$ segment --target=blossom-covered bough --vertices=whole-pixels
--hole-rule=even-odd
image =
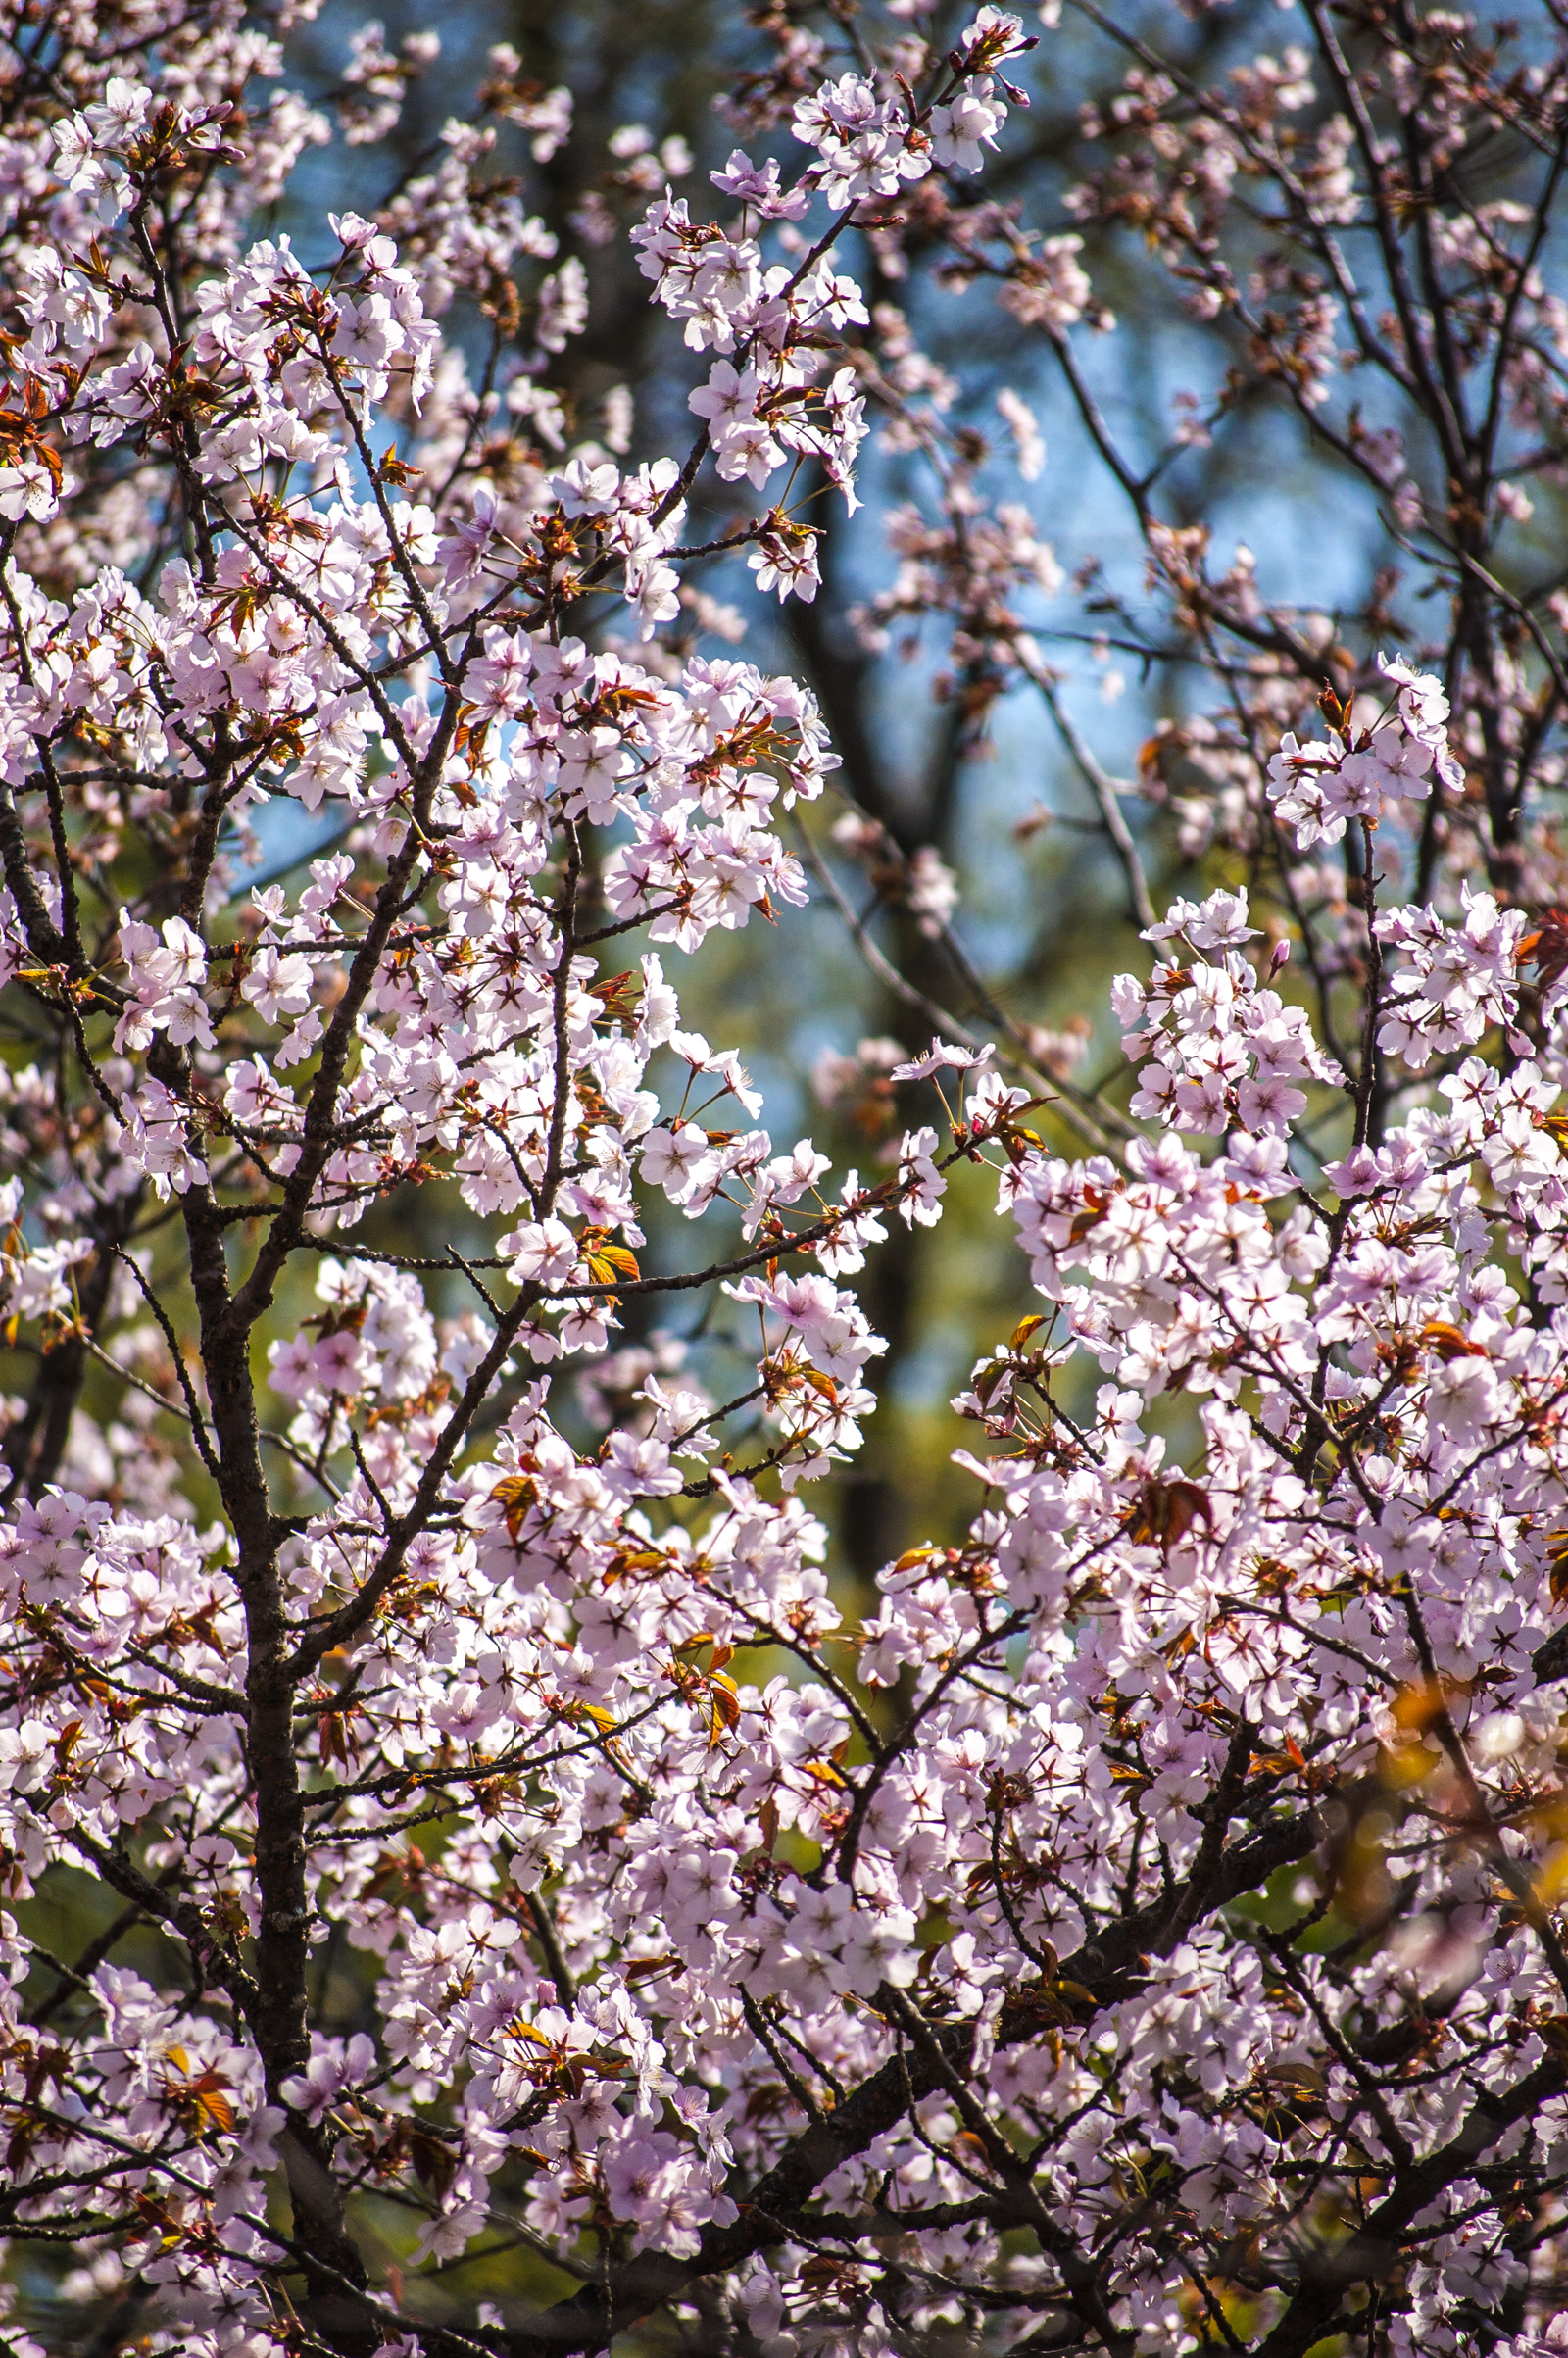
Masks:
[[[986,8],[927,46],[902,4],[881,31],[771,22],[735,107],[778,155],[713,173],[716,217],[657,192],[633,235],[702,375],[684,451],[619,465],[618,412],[568,452],[552,362],[585,321],[587,279],[510,187],[485,180],[486,125],[510,122],[542,156],[565,133],[566,96],[498,50],[479,126],[453,126],[446,159],[382,217],[257,238],[325,115],[291,93],[285,15],[203,3],[29,11],[11,27],[1,90],[5,1311],[32,1388],[9,1402],[0,1531],[0,1840],[9,1898],[1,2111],[14,2296],[7,2346],[518,2358],[626,2347],[791,2354],[1204,2347],[1302,2357],[1560,2347],[1568,2189],[1568,919],[1549,812],[1568,675],[1551,594],[1509,591],[1493,546],[1514,435],[1561,438],[1561,310],[1539,275],[1562,158],[1563,58],[1517,74],[1453,18],[1360,27],[1381,83],[1310,9],[1332,112],[1307,155],[1279,118],[1311,98],[1311,60],[1262,60],[1215,95],[1138,61],[1077,212],[1137,219],[1205,315],[1237,321],[1254,365],[1339,438],[1347,462],[1405,479],[1328,401],[1324,339],[1343,316],[1433,423],[1450,499],[1395,490],[1397,525],[1453,594],[1445,674],[1212,579],[1201,537],[1122,459],[1075,356],[1070,329],[1092,313],[1077,238],[972,193],[1031,44]],[[1076,731],[1024,596],[1059,585],[1023,509],[985,512],[975,444],[887,305],[872,319],[840,250],[868,245],[885,282],[907,235],[953,281],[990,279],[1065,368],[1217,695],[1150,754],[1151,792],[1180,785],[1230,872],[1143,928],[1153,957],[1114,988],[1133,1092],[1086,1092],[993,1006],[951,932],[940,863],[909,860],[900,890],[974,993],[962,1025],[868,1061],[908,1112],[880,1175],[835,1177],[809,1138],[781,1150],[737,1056],[680,1027],[681,961],[808,897],[783,822],[891,988],[923,1014],[797,811],[835,790],[817,704],[739,657],[703,658],[684,634],[681,589],[714,545],[687,540],[687,510],[710,473],[745,504],[718,538],[768,593],[810,599],[818,530],[795,489],[821,479],[851,500],[867,405],[936,488],[896,519],[895,614],[956,622],[955,667],[981,713],[1004,687],[1057,716],[1143,916],[1155,916],[1119,787]],[[880,1348],[848,1286],[892,1221],[933,1227],[960,1160],[993,1170],[1025,1314],[973,1373],[977,1514],[961,1546],[913,1548],[850,1622],[831,1597],[809,1485],[858,1444]],[[457,1192],[492,1250],[397,1254],[355,1235],[378,1201]],[[1238,174],[1281,194],[1279,264],[1236,276],[1200,200]],[[334,104],[351,141],[372,141],[424,54],[368,30]],[[725,1351],[602,1355],[638,1296],[698,1296]],[[297,892],[253,877],[269,797],[341,817]],[[1505,127],[1539,167],[1542,193],[1480,210],[1443,174]],[[83,1953],[55,1955],[29,1903],[86,1869],[118,1911]],[[717,1240],[679,1273],[643,1270],[639,1205],[658,1194]],[[438,316],[461,292],[495,334],[482,386]],[[852,806],[829,840],[897,867],[877,825]],[[1368,228],[1393,290],[1385,317],[1346,257]],[[464,2270],[507,2255],[498,2296],[466,2300]],[[1038,472],[1034,415],[1015,393],[1002,414]]]

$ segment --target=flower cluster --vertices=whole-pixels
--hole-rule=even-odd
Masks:
[[[1031,510],[992,499],[960,375],[921,351],[920,306],[886,299],[932,249],[949,287],[992,279],[1012,331],[1039,332],[1107,442],[1069,331],[1106,326],[1073,236],[969,188],[1024,94],[1002,77],[1032,42],[987,6],[943,58],[892,0],[893,35],[828,48],[796,9],[753,28],[778,64],[733,92],[721,222],[673,190],[684,143],[624,123],[565,227],[523,209],[572,123],[514,52],[381,206],[275,234],[259,221],[309,145],[374,146],[437,57],[432,35],[353,37],[341,89],[318,108],[284,89],[288,10],[50,18],[5,74],[0,263],[0,1314],[29,1395],[0,1400],[0,2044],[18,2358],[134,2341],[148,2358],[572,2358],[643,2330],[720,2353],[879,2358],[927,2346],[1268,2357],[1343,2343],[1370,2358],[1560,2347],[1561,2188],[1568,2183],[1568,919],[1521,840],[1503,762],[1550,729],[1561,683],[1517,611],[1484,697],[1267,607],[1249,551],[1216,578],[1206,530],[1152,506],[1163,467],[1121,469],[1149,559],[1148,590],[1214,660],[1228,700],[1143,748],[1137,787],[1105,772],[1073,718],[1039,614],[1065,582]],[[911,469],[867,641],[942,622],[955,761],[1014,693],[1044,702],[1119,863],[1152,971],[1117,976],[1123,1064],[1090,1070],[1093,1030],[1013,1022],[956,931],[958,885],[936,844],[846,804],[823,824],[850,737],[742,637],[692,569],[733,556],[761,594],[809,603],[823,587],[797,478],[832,482],[851,510],[865,437]],[[1312,58],[1235,68],[1222,104],[1140,63],[1091,130],[1123,141],[1084,219],[1133,221],[1303,411],[1330,413],[1336,321],[1377,339],[1330,224],[1359,225],[1355,173],[1388,164],[1377,138],[1286,122],[1313,100]],[[956,1174],[1007,1223],[1022,1313],[956,1400],[968,1514],[855,1592],[812,1486],[859,1449],[887,1349],[854,1281],[942,1249]],[[681,960],[788,920],[856,860],[870,912],[845,909],[925,1054],[886,1036],[818,1058],[828,1116],[853,1119],[868,1173],[777,1139],[739,1051],[683,1020]],[[563,365],[588,320],[612,195],[643,283],[681,323],[695,447],[635,456],[631,400]],[[1476,307],[1465,351],[1544,295],[1489,276],[1510,222],[1444,215],[1451,156],[1385,218],[1412,212]],[[1274,174],[1335,289],[1265,257],[1239,282],[1221,236],[1232,180]],[[1207,813],[1181,839],[1235,864],[1161,918],[1128,811],[1137,794]],[[1451,20],[1400,36],[1409,153],[1464,113],[1469,51]],[[1489,542],[1451,500],[1465,649],[1485,638]],[[1446,431],[1455,352],[1416,321],[1403,367]],[[70,1957],[45,1937],[83,1871],[111,1895],[104,1930]],[[328,825],[295,865],[262,876],[258,813]],[[1044,466],[1035,412],[988,390],[1012,438],[1008,494]],[[1355,420],[1338,436],[1386,490],[1406,480],[1395,444]],[[496,328],[482,376],[438,324],[460,298]],[[1139,614],[1085,571],[1109,663]],[[521,2255],[495,2303],[451,2288],[492,2251]],[[889,910],[914,941],[910,981],[871,940]],[[1500,374],[1482,446],[1537,395]],[[1488,85],[1540,145],[1539,92]],[[948,1022],[935,973],[957,974],[976,1028]]]
[[[1144,1068],[1131,1109],[1139,1116],[1212,1136],[1233,1127],[1255,1137],[1285,1136],[1306,1108],[1307,1096],[1299,1084],[1309,1078],[1332,1084],[1344,1079],[1339,1067],[1318,1046],[1303,1007],[1286,1005],[1277,991],[1262,983],[1242,946],[1257,934],[1249,924],[1246,890],[1236,895],[1220,892],[1199,907],[1179,901],[1144,937],[1161,943],[1183,940],[1194,953],[1220,952],[1223,962],[1213,963],[1197,954],[1190,964],[1176,960],[1156,966],[1147,986],[1129,974],[1116,978],[1111,997],[1129,1056],[1153,1056]]]
[[[1301,743],[1288,730],[1268,766],[1268,794],[1281,824],[1290,827],[1299,849],[1342,840],[1349,820],[1376,823],[1386,808],[1428,798],[1435,780],[1451,789],[1463,786],[1463,770],[1447,745],[1448,701],[1437,679],[1416,672],[1404,659],[1379,657],[1379,669],[1397,689],[1396,712],[1359,728],[1349,713],[1331,739]]]

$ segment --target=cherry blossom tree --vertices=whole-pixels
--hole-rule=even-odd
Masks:
[[[1568,604],[1519,536],[1561,478],[1568,313],[1549,273],[1568,126],[1568,41],[1551,7],[1510,31],[1403,8],[1305,9],[1302,42],[1198,79],[1079,0],[1117,66],[1065,230],[986,187],[1063,31],[1009,16],[766,12],[726,97],[739,144],[696,197],[642,176],[634,267],[692,358],[682,447],[637,458],[613,415],[579,436],[561,359],[588,322],[589,268],[484,160],[507,123],[547,163],[569,107],[499,46],[471,119],[379,208],[264,234],[308,150],[384,137],[426,53],[365,28],[330,102],[290,88],[288,9],[80,4],[17,16],[3,68],[0,733],[6,1338],[30,1383],[7,1402],[1,1552],[6,2349],[466,2358],[686,2348],[762,2358],[957,2349],[1537,2354],[1564,2347],[1568,2165],[1568,926],[1560,836]],[[866,434],[921,469],[861,628],[946,631],[950,697],[973,730],[1007,697],[1035,699],[1083,775],[1148,949],[1112,990],[1118,1058],[1020,1024],[956,934],[952,876],[857,799],[812,691],[747,659],[703,571],[728,564],[788,614],[816,601],[822,491],[853,512]],[[891,1230],[929,1231],[975,1165],[1018,1243],[1018,1322],[972,1371],[969,1535],[899,1556],[853,1617],[829,1587],[819,1487],[858,1448],[882,1348],[853,1284]],[[1058,563],[888,289],[912,271],[985,299],[1058,368],[1148,557],[1142,603],[1086,565],[1078,582],[1098,631],[1190,681],[1145,753],[1142,812],[1072,718]],[[780,959],[814,894],[931,1046],[863,1042],[834,1083],[892,1111],[870,1177],[770,1135],[738,1054],[682,1025],[679,986],[710,938],[767,922]],[[1267,594],[1258,564],[1160,501],[1263,387],[1361,483],[1411,570],[1336,614]],[[1095,389],[1090,231],[1126,221],[1234,356],[1167,451],[1134,461]],[[297,887],[256,872],[269,805],[341,821]],[[39,1932],[50,1893],[87,1873],[115,1911],[85,1948],[58,1955]],[[1148,805],[1211,870],[1157,913]],[[1036,410],[1013,386],[995,405],[1025,484],[1043,466]],[[642,1223],[657,1202],[700,1244],[656,1267]],[[647,1302],[697,1314],[631,1351],[616,1330]],[[713,484],[742,520],[692,538]],[[375,1243],[387,1204],[416,1251]]]

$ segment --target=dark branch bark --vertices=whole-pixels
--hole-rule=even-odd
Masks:
[[[698,2254],[688,2262],[653,2250],[637,2254],[603,2284],[596,2282],[506,2335],[506,2358],[567,2358],[567,2353],[594,2353],[706,2277],[732,2269],[753,2253],[787,2239],[793,2226],[811,2232],[810,2201],[824,2181],[906,2116],[911,2107],[945,2084],[945,2070],[966,2071],[975,2036],[971,2023],[931,2025],[930,2044],[895,2056],[833,2110],[808,2125],[740,2203],[740,2216],[730,2227],[707,2231]],[[1212,1915],[1267,1879],[1275,1869],[1307,1856],[1320,1837],[1314,1818],[1301,1816],[1270,1824],[1210,1861],[1197,1900],[1188,1891],[1113,1922],[1062,1963],[1060,1978],[1092,1992],[1096,2010],[1137,1993],[1142,1958],[1173,1946],[1198,1918]],[[1024,1990],[1004,2011],[997,2037],[1004,2046],[1039,2034],[1041,1992]],[[997,2200],[1004,2208],[1012,2198],[1009,2188],[998,2187]]]

